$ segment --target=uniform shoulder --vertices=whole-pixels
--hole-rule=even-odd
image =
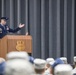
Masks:
[[[0,28],[2,28],[2,25],[0,23]]]

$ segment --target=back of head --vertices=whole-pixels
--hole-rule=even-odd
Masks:
[[[52,67],[54,70],[54,66],[55,67],[60,64],[64,64],[64,62],[59,58],[57,58],[53,64]]]
[[[75,63],[76,61],[76,56],[73,57],[74,61]]]
[[[65,63],[63,64],[67,64],[67,59],[68,58],[64,57],[59,58]]]
[[[12,52],[11,52],[6,55],[6,59],[8,60],[17,59],[24,59],[29,60],[29,56],[28,56],[27,52],[21,51],[22,52],[14,51]]]
[[[35,72],[38,74],[42,74],[45,70],[46,61],[42,59],[36,59],[34,60],[34,64]]]
[[[54,63],[54,59],[52,58],[47,58],[46,61],[46,68],[50,68],[50,66]]]
[[[4,75],[5,63],[5,59],[0,57],[0,75]]]
[[[53,61],[55,60],[52,58],[47,58],[46,61],[47,65],[48,64]]]
[[[74,56],[73,59],[74,63],[73,61],[73,66],[75,69],[76,65],[76,56]]]
[[[57,65],[54,70],[54,75],[72,75],[72,67],[70,65],[66,64],[59,64],[61,65]]]
[[[26,60],[14,59],[15,60],[8,61],[6,62],[5,71],[5,75],[30,75],[34,73],[34,69],[32,65],[27,61]]]

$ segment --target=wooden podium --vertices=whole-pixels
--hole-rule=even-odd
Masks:
[[[13,51],[25,51],[29,53],[32,53],[32,37],[30,35],[24,36],[26,35],[22,36],[24,35],[7,35],[1,39],[0,40],[0,57],[1,57],[5,58],[7,53]]]

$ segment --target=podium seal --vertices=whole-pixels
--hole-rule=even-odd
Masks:
[[[24,41],[17,41],[16,49],[19,51],[23,51],[25,48]]]

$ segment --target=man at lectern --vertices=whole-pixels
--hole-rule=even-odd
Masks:
[[[0,20],[0,38],[2,38],[6,35],[7,35],[8,32],[10,32],[14,33],[18,31],[25,26],[23,25],[25,24],[19,24],[19,26],[15,29],[11,29],[7,24],[7,20],[10,18],[5,17],[1,17]]]

